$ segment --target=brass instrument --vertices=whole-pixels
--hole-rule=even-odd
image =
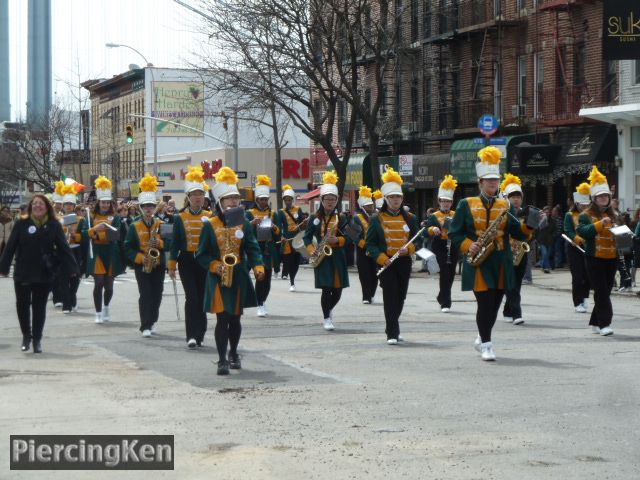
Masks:
[[[224,252],[225,252],[222,256],[222,271],[220,275],[221,279],[220,282],[222,287],[228,288],[232,286],[233,282],[234,267],[239,263],[239,258],[231,251],[230,244],[230,239],[231,231],[235,231],[235,228],[224,228],[225,245]]]
[[[514,266],[519,266],[523,259],[526,253],[530,252],[530,247],[528,243],[523,241],[517,241],[512,243],[513,263]]]
[[[479,267],[494,250],[495,250],[497,242],[496,241],[498,233],[498,229],[508,211],[504,210],[489,226],[485,232],[475,241],[480,244],[481,248],[475,255],[470,251],[467,255],[467,260],[470,265],[474,267]]]
[[[310,257],[308,261],[310,266],[317,268],[321,264],[325,257],[333,255],[332,247],[328,243],[328,239],[330,236],[334,236],[338,226],[339,218],[336,213],[336,221],[334,226],[327,229],[325,235],[313,253]]]
[[[151,273],[155,267],[157,267],[160,263],[160,250],[154,247],[149,247],[146,252],[145,257],[143,261],[143,273]],[[155,241],[158,234],[159,226],[158,227],[159,222],[157,222],[153,229],[150,233],[149,240],[149,244]]]

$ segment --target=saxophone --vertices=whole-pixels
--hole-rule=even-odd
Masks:
[[[220,282],[222,287],[228,288],[232,286],[233,282],[234,267],[239,263],[239,258],[231,251],[230,242],[231,231],[235,228],[224,228],[224,233],[225,245],[224,252],[222,256],[222,272],[220,275],[221,279]]]
[[[333,227],[327,229],[325,235],[313,253],[310,257],[308,261],[310,266],[317,268],[322,262],[326,256],[331,256],[333,253],[333,249],[328,243],[328,239],[330,236],[334,236],[339,222],[339,218],[336,213],[336,221]]]
[[[149,247],[146,252],[145,257],[143,261],[143,272],[148,274],[152,272],[160,263],[160,252],[157,248]],[[154,227],[150,233],[149,240],[149,245],[157,238],[159,227],[159,223],[160,222],[156,221]]]
[[[496,248],[496,240],[498,233],[498,229],[508,211],[504,210],[489,226],[485,232],[475,241],[480,244],[481,248],[476,254],[469,252],[467,255],[467,260],[470,265],[474,267],[479,267]]]
[[[530,247],[528,243],[523,241],[512,241],[511,244],[513,256],[513,266],[519,266],[523,259],[525,254],[530,251]]]

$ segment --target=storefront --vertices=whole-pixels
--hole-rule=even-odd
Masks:
[[[437,206],[437,198],[439,186],[445,175],[449,174],[451,163],[449,152],[440,154],[424,155],[413,155],[413,186],[415,190],[414,200],[415,212],[422,219],[425,212],[428,208]],[[456,189],[454,204],[459,198],[459,191]]]

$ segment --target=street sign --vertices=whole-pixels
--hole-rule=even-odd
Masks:
[[[478,127],[481,133],[486,136],[489,136],[493,134],[497,131],[499,127],[499,123],[498,119],[494,116],[489,114],[484,114],[486,115],[481,116],[478,122]]]
[[[504,137],[492,137],[494,138],[490,138],[490,140],[489,144],[492,145],[506,145],[506,140],[508,140]],[[486,138],[478,137],[473,139],[473,143],[476,144],[481,145],[485,145],[486,143]]]
[[[236,173],[239,179],[247,179],[247,171],[237,171]]]

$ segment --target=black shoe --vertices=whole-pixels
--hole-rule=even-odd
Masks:
[[[34,353],[42,353],[42,350],[41,341],[35,341],[34,339],[33,345],[33,349]]]
[[[547,274],[551,273],[550,272],[550,270],[548,269],[543,269],[543,272]]]
[[[232,369],[241,369],[241,363],[239,355],[236,353],[230,353],[229,356],[229,368]]]
[[[217,375],[229,375],[229,362],[225,360],[226,361],[219,361],[218,364],[217,371]]]
[[[21,346],[21,350],[22,352],[26,352],[29,351],[31,342],[31,337],[29,336],[23,336],[23,341]]]

